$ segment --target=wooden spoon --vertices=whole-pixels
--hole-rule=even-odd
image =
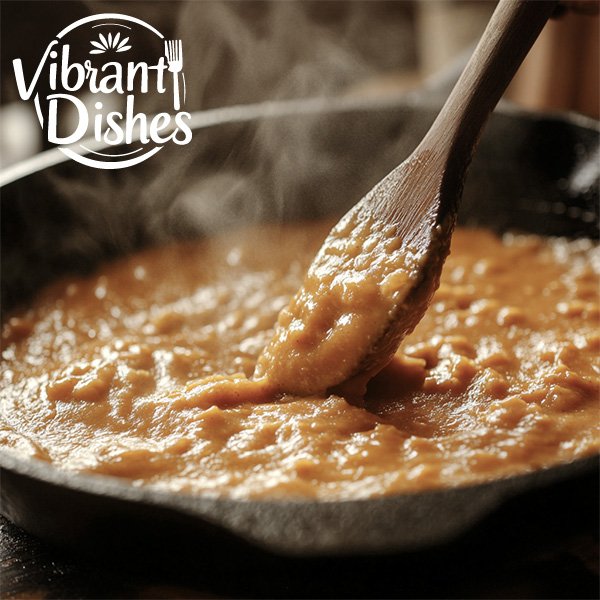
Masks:
[[[403,338],[412,331],[424,314],[438,285],[443,264],[448,254],[465,176],[484,127],[492,111],[556,6],[557,1],[501,0],[473,55],[433,125],[413,154],[383,180],[339,222],[328,236],[307,273],[302,287],[289,306],[281,311],[274,337],[259,358],[254,378],[266,380],[281,391],[301,395],[321,394],[329,390],[360,394],[371,377],[389,363]]]

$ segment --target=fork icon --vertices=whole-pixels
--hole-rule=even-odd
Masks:
[[[174,41],[165,41],[165,54],[168,64],[168,70],[173,73],[174,110],[179,110],[180,107],[179,92],[178,73],[182,70],[183,59],[182,54],[182,41],[172,40]]]

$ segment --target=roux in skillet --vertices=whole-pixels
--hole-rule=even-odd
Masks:
[[[9,318],[3,326],[0,401],[0,444],[18,455],[49,461],[61,468],[102,473],[169,490],[234,497],[362,498],[475,483],[535,470],[596,453],[599,448],[599,248],[590,241],[546,240],[531,236],[506,236],[503,241],[483,231],[457,230],[435,299],[424,318],[403,344],[391,365],[372,380],[363,400],[332,396],[302,398],[279,393],[267,378],[251,381],[256,361],[272,335],[279,310],[288,304],[331,224],[251,229],[202,241],[149,250],[102,267],[93,277],[64,280],[44,291],[30,308]],[[333,369],[344,354],[341,346],[339,355],[323,362],[322,369]]]

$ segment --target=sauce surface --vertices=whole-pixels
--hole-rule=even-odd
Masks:
[[[599,297],[600,249],[590,241],[546,240],[531,236],[506,236],[503,241],[486,232],[457,230],[433,304],[387,368],[372,380],[363,399],[349,401],[339,396],[302,397],[283,394],[267,379],[251,380],[259,355],[271,339],[278,314],[298,290],[307,269],[331,225],[322,225],[251,229],[207,240],[148,250],[104,266],[93,277],[62,280],[43,292],[29,309],[9,318],[3,326],[0,380],[0,446],[19,455],[49,461],[61,468],[112,475],[168,490],[238,498],[301,497],[328,499],[364,498],[474,483],[530,471],[597,453],[600,446],[600,368]]]

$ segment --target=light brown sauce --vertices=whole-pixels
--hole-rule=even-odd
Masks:
[[[257,362],[255,378],[265,378],[281,391],[304,396],[325,394],[327,390],[350,380],[373,345],[382,335],[393,316],[396,306],[401,304],[418,278],[425,253],[407,248],[396,234],[396,227],[384,225],[370,216],[365,218],[355,206],[333,229],[326,239],[308,270],[301,287],[288,306],[280,312],[274,335]]]
[[[211,240],[149,250],[105,266],[90,278],[63,280],[42,293],[30,309],[10,318],[3,326],[0,401],[0,446],[21,456],[50,461],[61,468],[102,473],[131,479],[133,483],[180,491],[235,497],[360,498],[468,484],[529,471],[597,453],[600,445],[599,384],[599,248],[587,240],[572,242],[516,236],[502,241],[483,231],[456,231],[439,289],[427,314],[401,347],[392,364],[372,381],[363,402],[366,409],[337,396],[301,398],[282,394],[269,380],[250,381],[258,357],[272,335],[277,315],[298,289],[305,271],[329,229],[328,225],[250,230]]]

